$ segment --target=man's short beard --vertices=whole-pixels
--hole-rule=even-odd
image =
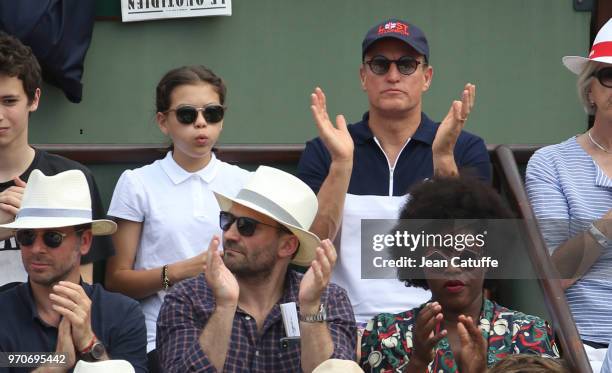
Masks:
[[[63,268],[64,270],[60,273],[56,274],[52,277],[48,279],[35,279],[37,278],[32,279],[32,276],[29,276],[31,281],[42,286],[49,287],[61,281],[66,280],[74,269],[74,265],[80,266],[80,255],[77,255],[76,263],[71,266]],[[80,239],[78,243],[75,248],[77,252],[80,250]]]
[[[256,263],[249,262],[248,258],[245,253],[245,249],[239,245],[231,241],[226,241],[224,244],[224,249],[236,248],[246,258],[241,262],[225,261],[225,252],[223,256],[224,262],[227,268],[233,273],[236,278],[252,280],[264,280],[268,278],[272,272],[274,267],[275,261],[273,260],[262,263]]]

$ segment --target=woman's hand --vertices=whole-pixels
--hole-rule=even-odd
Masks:
[[[461,349],[459,366],[462,373],[484,373],[487,369],[487,343],[483,337],[480,330],[474,323],[472,318],[464,315],[460,315],[457,325],[457,329],[461,343]]]
[[[419,312],[413,333],[413,351],[410,360],[410,365],[427,366],[434,358],[434,348],[440,340],[447,335],[447,330],[442,330],[437,334],[434,333],[435,326],[443,320],[442,307],[438,302],[433,302],[428,304]]]

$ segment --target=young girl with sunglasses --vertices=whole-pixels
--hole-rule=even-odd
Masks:
[[[172,70],[165,74],[156,88],[156,121],[161,131],[172,140],[173,146],[164,159],[134,170],[127,170],[121,175],[114,192],[108,214],[116,218],[119,229],[113,238],[117,254],[108,261],[106,269],[106,285],[108,289],[123,293],[140,301],[145,317],[147,329],[147,353],[155,349],[156,320],[168,287],[182,280],[201,274],[206,258],[206,249],[213,234],[220,235],[219,220],[219,207],[212,191],[233,194],[237,193],[248,177],[250,172],[216,159],[212,149],[222,132],[226,89],[224,82],[209,69],[202,66],[187,66]]]

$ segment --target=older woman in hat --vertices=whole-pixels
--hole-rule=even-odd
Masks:
[[[559,272],[566,295],[581,337],[587,348],[587,353],[596,349],[605,349],[612,338],[612,312],[608,302],[612,295],[612,186],[612,18],[602,28],[597,35],[588,58],[573,56],[563,57],[563,64],[572,72],[578,75],[577,84],[579,96],[586,112],[594,117],[594,125],[590,130],[558,144],[545,147],[537,151],[529,161],[526,176],[526,187],[528,195],[553,261]]]

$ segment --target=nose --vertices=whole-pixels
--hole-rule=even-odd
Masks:
[[[449,266],[445,267],[444,273],[449,275],[454,274],[459,274],[463,272],[462,268],[455,266],[451,264],[451,261],[453,257],[452,256],[448,258],[448,265]],[[459,261],[455,260],[455,264],[456,263]]]
[[[48,250],[48,248],[45,244],[42,237],[42,234],[37,234],[34,241],[30,247],[30,251],[34,252],[32,253],[37,253]]]
[[[230,240],[237,241],[240,239],[240,235],[237,228],[237,224],[234,220],[227,231],[223,232],[223,236],[224,240]]]
[[[400,73],[396,64],[396,62],[392,62],[389,67],[389,71],[387,72],[385,76],[388,81],[391,81],[396,82],[400,80],[402,74]]]
[[[203,110],[198,110],[197,115],[195,120],[194,125],[196,128],[200,128],[204,127],[208,124],[205,119],[204,116]]]

